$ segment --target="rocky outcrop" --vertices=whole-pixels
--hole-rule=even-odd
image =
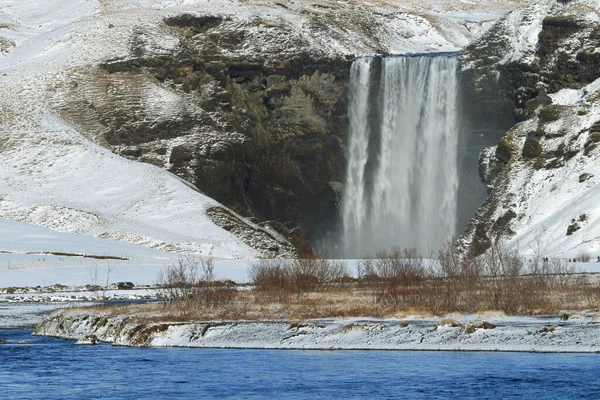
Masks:
[[[539,106],[552,103],[546,94],[555,93],[564,88],[581,88],[599,77],[600,58],[595,53],[599,31],[597,22],[583,11],[594,13],[594,8],[590,7],[585,0],[571,2],[567,5],[551,0],[543,0],[534,2],[505,16],[482,37],[466,48],[461,54],[460,58],[464,73],[468,76],[467,82],[471,93],[483,100],[480,104],[486,118],[493,116],[506,121],[510,126],[510,120],[505,118],[512,113],[514,121],[521,121],[532,117]]]
[[[597,53],[600,28],[597,4],[584,0],[561,2],[543,0],[535,2],[504,17],[484,36],[466,49],[460,56],[467,89],[474,100],[472,112],[490,118],[490,122],[478,121],[481,127],[503,120],[505,124],[513,125],[495,147],[485,150],[480,157],[480,175],[488,189],[489,196],[467,228],[462,242],[477,254],[487,249],[492,238],[500,237],[509,240],[523,252],[551,252],[557,255],[573,255],[579,251],[595,251],[600,245],[594,232],[567,243],[563,237],[569,221],[585,210],[566,210],[571,198],[584,197],[596,190],[593,184],[575,186],[570,183],[570,175],[578,176],[593,167],[596,157],[593,124],[599,117],[595,82],[600,76],[600,58]]]
[[[312,250],[297,246],[289,234],[288,230],[284,228],[282,232],[272,229],[268,226],[260,226],[252,223],[240,217],[239,215],[224,207],[217,206],[207,209],[207,215],[212,221],[216,225],[234,234],[251,247],[260,251],[263,256],[267,258],[286,258],[307,257],[312,256]]]
[[[335,225],[338,199],[331,183],[343,180],[344,160],[343,144],[346,128],[347,81],[352,57],[331,59],[306,53],[273,55],[222,55],[232,47],[250,45],[247,28],[218,30],[219,25],[230,23],[222,17],[191,16],[186,14],[164,19],[164,23],[180,45],[170,53],[158,55],[144,51],[142,32],[132,39],[132,58],[112,60],[76,74],[63,86],[58,106],[63,117],[81,126],[89,137],[128,158],[161,166],[192,183],[200,190],[240,214],[260,221],[277,220],[290,230],[300,226],[313,236]]]

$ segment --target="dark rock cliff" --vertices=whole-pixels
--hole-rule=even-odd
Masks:
[[[179,43],[177,51],[160,54],[147,51],[145,42],[148,32],[141,31],[131,40],[131,58],[110,60],[92,70],[83,72],[64,87],[67,96],[61,96],[60,107],[63,118],[84,126],[92,138],[128,158],[161,166],[195,185],[199,190],[242,215],[253,218],[256,222],[274,220],[284,225],[288,238],[299,238],[300,253],[311,253],[304,234],[299,234],[298,228],[306,230],[314,244],[333,231],[338,219],[338,182],[342,182],[345,160],[343,144],[347,127],[347,88],[352,57],[331,58],[307,53],[288,54],[240,55],[235,50],[243,47],[253,40],[248,29],[217,30],[227,19],[217,16],[193,16],[188,14],[164,19],[165,23]]]

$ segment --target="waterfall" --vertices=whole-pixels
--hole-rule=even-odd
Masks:
[[[392,247],[414,248],[423,254],[438,250],[448,238],[454,235],[456,226],[458,177],[457,168],[457,62],[455,56],[446,54],[437,56],[365,58],[356,60],[352,66],[349,93],[349,109],[348,165],[343,203],[343,252],[345,257],[364,257]]]

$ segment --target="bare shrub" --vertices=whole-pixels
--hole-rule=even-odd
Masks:
[[[289,266],[290,274],[299,294],[315,290],[321,290],[330,288],[336,286],[340,286],[344,277],[348,275],[345,262],[332,260],[316,258],[295,259]]]
[[[256,290],[264,297],[266,301],[271,301],[275,300],[281,302],[287,302],[294,289],[291,275],[285,261],[277,259],[264,259],[252,264],[249,268],[248,273],[251,282]]]
[[[214,261],[212,257],[198,257],[194,255],[185,255],[178,258],[177,263],[168,267],[165,271],[160,272],[157,279],[157,284],[160,288],[159,292],[161,296],[167,303],[171,303],[175,301],[197,306],[214,307],[223,305],[232,302],[235,297],[237,290],[235,286],[227,282],[219,282],[214,280]]]
[[[423,292],[420,288],[420,284],[426,279],[426,272],[423,259],[414,249],[403,249],[395,248],[388,252],[379,252],[376,259],[362,261],[358,266],[362,284],[370,287],[373,292],[374,301],[388,307],[413,306],[420,306]]]
[[[578,262],[591,262],[592,260],[592,256],[589,252],[582,249],[581,248],[575,257],[575,260]]]
[[[477,312],[489,310],[500,310],[508,314],[518,314],[563,308],[565,303],[578,307],[587,299],[587,304],[593,304],[592,299],[600,296],[600,289],[595,288],[580,271],[563,261],[541,256],[527,266],[516,249],[507,249],[501,238],[494,238],[488,252],[478,257],[463,253],[453,242],[449,242],[439,251],[437,260],[426,263],[409,250],[402,251],[395,249],[389,253],[380,253],[376,259],[361,261],[358,265],[359,287],[368,289],[373,297],[374,302],[388,308],[423,310],[438,314],[446,312]]]
[[[485,264],[485,274],[487,278],[487,287],[490,309],[494,309],[501,310],[509,314],[517,313],[525,305],[524,301],[529,299],[524,294],[529,282],[522,278],[525,268],[523,260],[519,255],[517,249],[507,250],[504,242],[498,237],[492,241],[490,249],[482,256]]]
[[[345,263],[340,261],[310,258],[285,261],[281,260],[262,260],[251,265],[248,271],[249,278],[256,290],[264,295],[269,295],[270,300],[287,301],[289,296],[294,294],[298,296],[311,292],[327,290],[333,287],[340,287],[350,281]]]
[[[581,279],[583,283],[583,293],[585,300],[588,304],[596,304],[600,303],[600,286],[597,281],[593,282],[586,276],[584,275]]]

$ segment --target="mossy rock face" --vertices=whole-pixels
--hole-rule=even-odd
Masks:
[[[539,113],[539,121],[541,124],[545,124],[559,120],[561,117],[561,109],[565,107],[557,105],[549,105],[542,108]]]
[[[532,136],[538,138],[540,138],[546,136],[546,134],[543,128],[538,128],[538,129],[529,133],[528,136]]]
[[[186,146],[181,145],[179,146],[175,146],[171,151],[169,162],[176,165],[187,162],[191,161],[194,157],[193,151],[187,148]]]
[[[496,156],[501,162],[507,163],[512,157],[514,150],[514,146],[510,140],[505,137],[499,143],[496,149]]]
[[[553,54],[559,47],[559,41],[568,37],[582,29],[581,24],[575,19],[571,17],[547,16],[542,23],[542,30],[539,35],[538,40],[538,55],[544,57]]]
[[[549,96],[544,92],[540,92],[537,96],[533,97],[530,101],[527,102],[525,109],[525,116],[528,117],[533,115],[534,111],[540,107],[548,106],[552,104],[552,100],[550,96]]]
[[[511,106],[513,118],[504,117],[513,123],[507,131],[517,122],[536,118],[518,129],[518,136],[523,135],[522,129],[530,130],[528,138],[517,139],[512,130],[496,148],[497,165],[514,160],[515,156],[528,161],[529,168],[559,168],[581,153],[581,137],[570,133],[575,123],[566,119],[576,113],[590,116],[589,105],[582,104],[574,108],[553,104],[549,95],[566,88],[580,89],[600,78],[600,55],[595,52],[600,39],[600,26],[589,18],[582,18],[571,7],[563,9],[574,16],[547,17],[543,20],[534,58],[522,59],[507,63],[500,63],[511,49],[511,41],[506,39],[514,33],[514,27],[509,18],[501,19],[480,38],[472,43],[459,54],[459,61],[465,72],[463,85],[471,92],[482,96],[475,105],[468,105],[469,110],[492,120]],[[460,243],[474,254],[481,254],[489,245],[488,235],[494,235],[492,224],[499,209],[505,206],[512,181],[511,165],[507,165],[490,179],[485,179],[489,189],[489,199],[480,207],[476,216],[470,222]],[[592,155],[599,143],[591,139],[585,145],[584,154]],[[556,14],[563,13],[562,7],[554,5],[549,13]],[[600,132],[600,123],[591,128],[591,133]],[[512,148],[507,138],[514,138],[516,148]],[[492,163],[487,158],[484,168],[489,169]]]
[[[531,63],[516,61],[505,64],[498,64],[509,48],[506,38],[509,34],[502,23],[498,23],[488,30],[484,36],[471,44],[459,56],[460,62],[469,64],[466,85],[474,88],[473,92],[483,93],[479,103],[473,107],[483,111],[483,115],[492,119],[502,114],[506,120],[506,109],[512,107],[514,117],[518,122],[531,118],[539,107],[546,107],[552,104],[547,94],[555,93],[564,88],[580,89],[600,77],[600,54],[589,50],[596,48],[600,34],[600,28],[594,27],[589,21],[585,21],[573,16],[548,16],[543,21],[538,38],[536,60]],[[589,36],[582,35],[582,31],[590,31]]]
[[[527,159],[534,159],[540,157],[542,153],[542,147],[538,139],[532,137],[528,137],[525,142],[523,148],[522,152],[522,156]]]

